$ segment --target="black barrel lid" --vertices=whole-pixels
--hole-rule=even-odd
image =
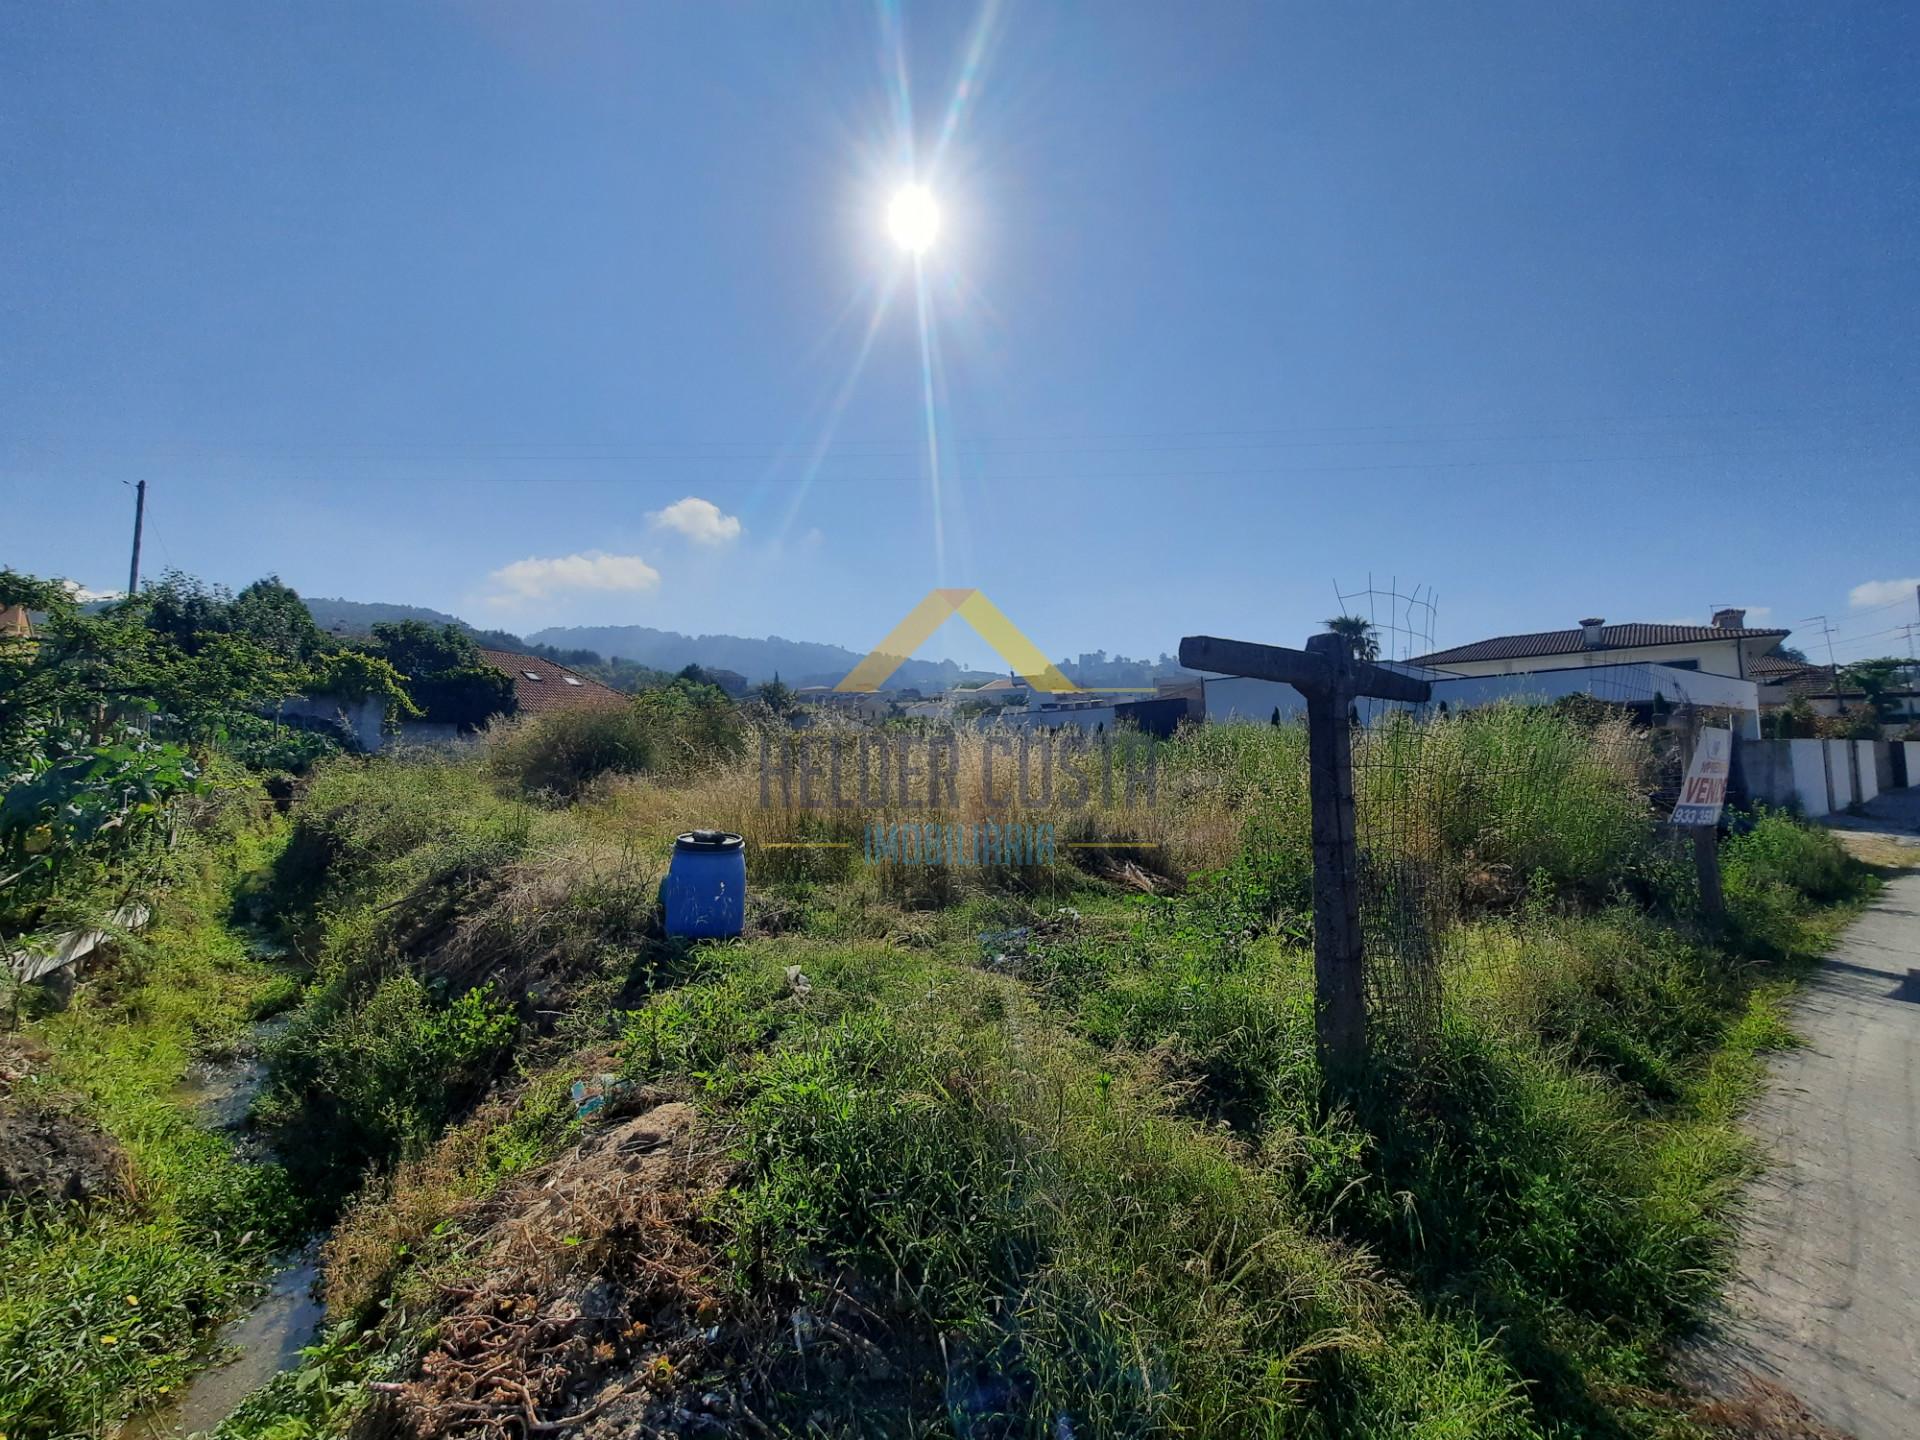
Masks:
[[[676,840],[676,850],[686,852],[721,852],[744,848],[744,839],[739,834],[712,829],[700,829],[680,834]]]

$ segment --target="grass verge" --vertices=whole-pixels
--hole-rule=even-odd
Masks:
[[[126,1413],[163,1397],[186,1380],[213,1325],[234,1309],[274,1252],[303,1232],[303,1206],[277,1166],[246,1163],[226,1136],[204,1129],[175,1093],[191,1062],[222,1060],[247,1043],[248,1022],[286,983],[273,965],[253,957],[227,922],[240,875],[269,858],[274,832],[253,794],[228,794],[170,857],[147,934],[127,940],[108,968],[79,988],[69,1008],[28,1025],[23,1038],[34,1066],[15,1083],[8,1101],[25,1109],[56,1107],[103,1131],[125,1160],[113,1193],[89,1206],[50,1207],[12,1200],[0,1210],[0,1432],[16,1438],[104,1434]]]

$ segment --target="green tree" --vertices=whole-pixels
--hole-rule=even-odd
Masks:
[[[1896,657],[1881,657],[1852,663],[1841,668],[1839,689],[1843,691],[1856,690],[1863,694],[1875,718],[1883,723],[1895,719],[1902,706],[1900,701],[1894,698],[1896,692],[1912,689],[1914,682],[1914,662]]]
[[[301,597],[274,574],[247,585],[229,604],[228,616],[233,633],[244,635],[289,662],[307,662],[326,649],[326,640]]]
[[[144,606],[146,625],[186,654],[193,654],[213,636],[230,632],[233,628],[232,608],[234,597],[224,586],[214,585],[170,567],[158,582],[150,583],[136,599]]]
[[[161,822],[170,796],[194,786],[198,774],[185,745],[150,733],[167,669],[183,660],[181,652],[147,627],[139,601],[109,606],[97,615],[83,613],[64,584],[0,569],[0,606],[22,605],[40,617],[34,636],[0,636],[0,933],[13,933],[39,925],[62,892],[98,877],[110,859],[147,846]]]
[[[435,625],[415,619],[376,622],[370,627],[375,649],[404,676],[429,675],[470,668],[482,663],[477,646],[468,633],[453,625]]]
[[[455,625],[435,625],[413,619],[394,622],[377,622],[371,627],[374,651],[402,676],[412,704],[426,720],[474,730],[496,715],[511,714],[516,707],[512,679],[486,662],[470,634]]]
[[[1376,628],[1372,622],[1362,617],[1349,615],[1342,615],[1330,618],[1323,622],[1327,630],[1347,637],[1356,658],[1368,661],[1376,660],[1380,654]]]
[[[776,672],[772,679],[756,688],[752,695],[758,702],[774,715],[783,717],[792,713],[797,707],[798,703],[793,690],[782,682]]]

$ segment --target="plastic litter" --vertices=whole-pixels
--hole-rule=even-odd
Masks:
[[[625,1096],[631,1089],[631,1083],[609,1073],[599,1073],[588,1079],[576,1080],[571,1087],[570,1094],[578,1118],[585,1119],[594,1114],[604,1112],[609,1103]]]

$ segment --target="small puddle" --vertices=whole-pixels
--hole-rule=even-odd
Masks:
[[[264,1060],[256,1055],[224,1063],[194,1062],[173,1089],[174,1098],[193,1112],[196,1119],[209,1128],[223,1130],[238,1130],[246,1124],[251,1106],[267,1076],[268,1068]]]
[[[232,1357],[198,1373],[181,1392],[165,1403],[131,1417],[120,1429],[117,1440],[160,1440],[208,1431],[227,1418],[248,1395],[298,1360],[300,1351],[315,1340],[324,1311],[312,1292],[317,1275],[317,1245],[311,1245],[271,1279],[266,1294],[249,1310],[220,1328],[212,1353]]]
[[[199,1060],[191,1062],[171,1093],[175,1101],[191,1113],[203,1127],[232,1133],[242,1157],[257,1161],[272,1158],[259,1138],[248,1134],[251,1107],[269,1077],[270,1067],[264,1055],[271,1042],[286,1028],[286,1017],[254,1022],[239,1053],[226,1061]]]

